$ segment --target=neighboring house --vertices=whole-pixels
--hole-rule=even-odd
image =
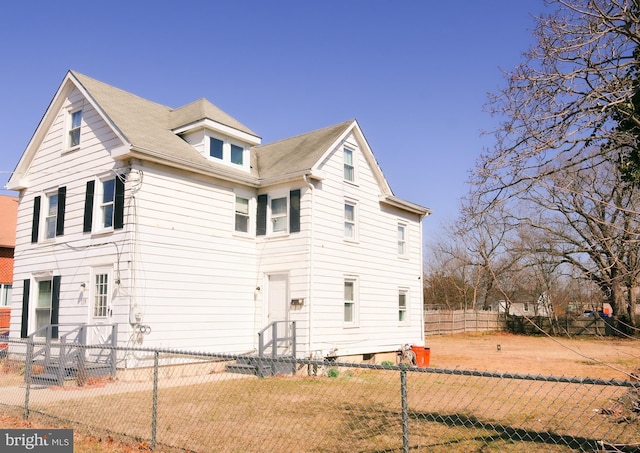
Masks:
[[[11,333],[25,337],[53,324],[53,337],[63,334],[68,324],[118,325],[118,344],[189,349],[196,351],[243,353],[257,350],[258,332],[274,321],[296,321],[297,357],[362,355],[398,350],[402,343],[423,344],[422,253],[422,221],[430,210],[394,196],[357,122],[353,120],[262,146],[260,136],[204,99],[175,109],[152,102],[70,70],[63,79],[6,187],[20,192]]]
[[[14,252],[16,233],[16,228],[18,205],[18,198],[4,195],[0,195],[0,336],[6,335],[9,328],[10,312],[14,267]]]
[[[493,304],[492,311],[497,311],[500,313],[506,313],[508,308],[508,315],[526,317],[537,316],[548,317],[551,313],[551,309],[550,300],[547,294],[543,293],[534,301],[527,301],[523,302],[519,301],[514,301],[508,304],[505,300],[500,300]]]

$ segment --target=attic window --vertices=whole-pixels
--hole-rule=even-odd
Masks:
[[[208,153],[209,157],[227,164],[232,164],[236,166],[242,167],[248,170],[248,150],[242,146],[232,143],[225,139],[209,136],[209,146]]]
[[[80,145],[80,137],[82,117],[82,110],[78,110],[70,113],[69,134],[69,148],[74,148]]]
[[[354,154],[353,150],[344,147],[343,153],[344,161],[344,180],[351,182],[355,182],[355,175],[354,158],[353,160]]]
[[[233,164],[242,165],[243,163],[243,157],[244,151],[242,147],[235,145],[231,144],[231,161]]]
[[[223,141],[213,137],[210,137],[210,146],[209,155],[212,157],[223,160],[223,146],[224,142]]]

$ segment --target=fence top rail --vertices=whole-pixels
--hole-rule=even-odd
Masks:
[[[574,384],[586,384],[590,385],[628,387],[640,390],[640,382],[607,379],[538,375],[458,369],[443,369],[431,367],[421,368],[405,365],[389,365],[348,362],[342,362],[326,359],[322,360],[300,359],[289,357],[272,358],[268,357],[259,358],[265,362],[274,361],[282,363],[294,363],[302,365],[312,365],[328,367],[357,368],[375,370],[391,370],[415,373],[428,373],[477,377],[499,379],[527,380]],[[152,354],[166,354],[175,356],[194,357],[205,359],[228,360],[236,360],[242,358],[246,358],[246,354],[217,353],[209,352],[186,351],[166,348],[137,348],[102,345],[80,345],[79,348],[134,352],[144,352]],[[40,343],[24,339],[9,339],[3,341],[10,343],[36,344]]]

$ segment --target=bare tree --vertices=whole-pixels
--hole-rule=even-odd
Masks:
[[[640,22],[638,0],[547,0],[551,13],[538,18],[533,34],[538,43],[524,54],[525,61],[512,71],[505,74],[506,85],[500,92],[490,95],[487,110],[504,120],[495,132],[496,148],[481,157],[475,176],[475,182],[483,186],[486,195],[500,198],[504,189],[525,190],[541,176],[559,168],[551,163],[560,158],[566,166],[587,163],[596,166],[604,160],[624,160],[632,153],[638,137],[637,131],[629,127],[620,127],[621,123],[640,125],[640,114],[633,101],[638,89],[637,76],[638,67],[637,50],[640,43]]]
[[[568,264],[596,283],[609,298],[615,309],[626,311],[635,324],[635,295],[638,291],[640,264],[637,247],[639,230],[636,186],[640,181],[628,177],[639,173],[634,168],[640,142],[640,86],[638,73],[640,53],[640,0],[546,0],[551,12],[538,18],[534,34],[537,43],[525,54],[525,61],[514,70],[505,74],[506,86],[499,92],[490,96],[488,110],[504,120],[495,132],[496,147],[481,156],[472,178],[475,187],[467,201],[467,217],[484,216],[496,210],[527,213],[517,221],[522,225],[530,225],[552,241],[546,253],[552,265]]]

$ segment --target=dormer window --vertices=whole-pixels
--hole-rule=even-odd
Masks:
[[[242,147],[235,145],[231,144],[231,163],[239,165],[243,165],[244,158],[243,160],[244,149]]]
[[[212,157],[222,160],[223,158],[223,147],[224,143],[223,141],[213,137],[210,137],[210,148],[209,155]]]
[[[209,136],[209,148],[208,153],[209,157],[224,162],[222,163],[232,164],[236,166],[242,167],[248,170],[248,157],[246,154],[249,152],[245,148],[237,144],[232,143],[225,139]]]

